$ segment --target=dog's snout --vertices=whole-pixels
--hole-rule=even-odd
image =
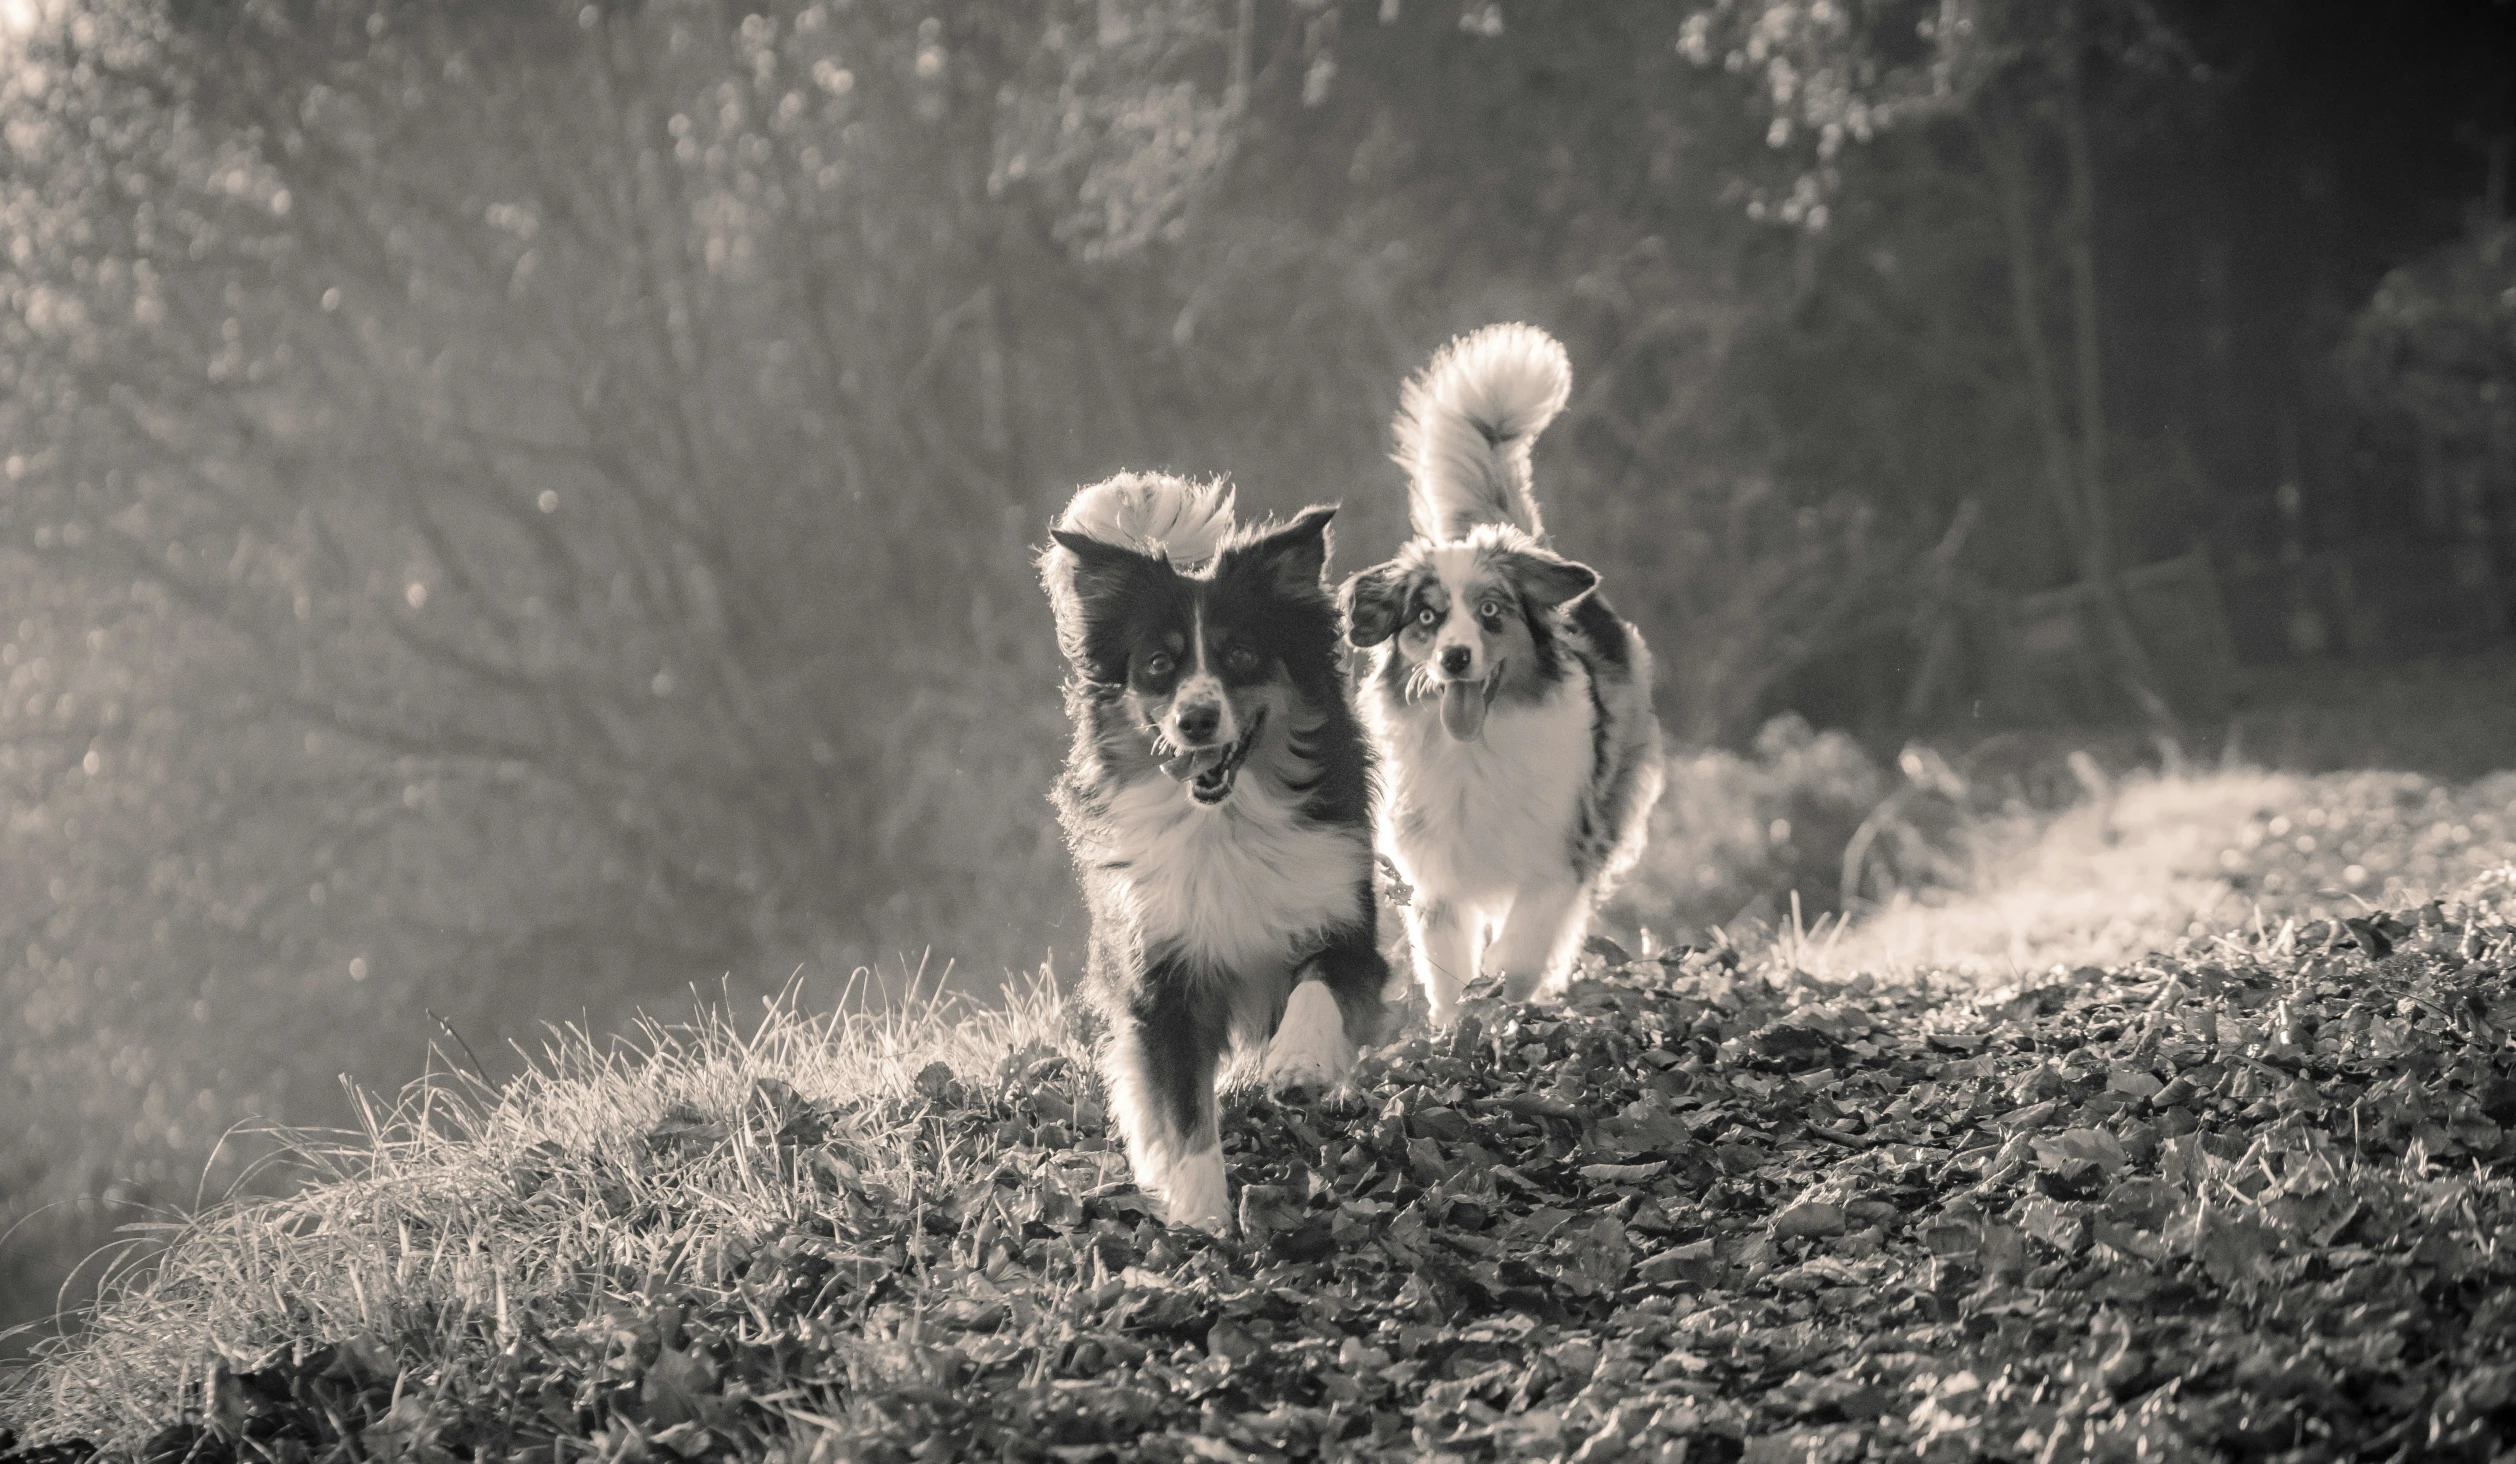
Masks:
[[[1468,673],[1472,661],[1472,653],[1469,647],[1455,644],[1442,648],[1438,661],[1442,670],[1447,676],[1458,677]]]
[[[1221,708],[1218,703],[1207,702],[1181,706],[1176,715],[1176,725],[1182,737],[1201,743],[1212,739],[1220,728]]]

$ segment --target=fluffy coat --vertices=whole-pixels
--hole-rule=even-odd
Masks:
[[[1591,915],[1640,856],[1664,774],[1648,652],[1639,632],[1607,606],[1594,570],[1558,555],[1546,541],[1533,487],[1532,444],[1570,397],[1570,366],[1559,343],[1528,325],[1496,325],[1452,342],[1405,389],[1396,429],[1415,535],[1394,559],[1356,575],[1343,589],[1349,639],[1372,652],[1360,702],[1384,769],[1377,814],[1381,844],[1415,894],[1406,914],[1418,973],[1437,1024],[1451,1021],[1462,988],[1483,971],[1500,976],[1513,1000],[1558,987],[1570,972]]]
[[[1389,969],[1374,943],[1369,748],[1345,694],[1336,608],[1324,580],[1331,508],[1313,507],[1282,526],[1237,527],[1228,489],[1156,475],[1127,475],[1081,491],[1061,517],[1041,568],[1071,674],[1065,695],[1075,737],[1054,797],[1092,916],[1087,993],[1106,1026],[1102,1067],[1139,1184],[1165,1198],[1170,1220],[1221,1230],[1229,1219],[1217,1115],[1217,1080],[1230,1050],[1258,1056],[1262,1077],[1279,1091],[1327,1088],[1346,1079],[1359,1046],[1378,1036]]]

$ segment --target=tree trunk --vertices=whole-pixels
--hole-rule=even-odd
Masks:
[[[2071,439],[2062,415],[2051,349],[2043,327],[2040,272],[2031,210],[2033,183],[2022,141],[1980,108],[1972,115],[1977,140],[1987,163],[2002,224],[2016,338],[2026,372],[2029,398],[2044,451],[2046,489],[2073,563],[2083,563],[2085,535],[2074,471]]]
[[[2095,267],[2094,165],[2085,109],[2085,81],[2080,6],[2073,5],[2063,39],[2060,119],[2067,180],[2067,204],[2063,217],[2063,252],[2069,276],[2078,404],[2083,576],[2096,606],[2099,627],[2109,644],[2123,688],[2158,733],[2181,741],[2181,722],[2159,691],[2154,666],[2131,617],[2116,571],[2111,498],[2105,461],[2107,440],[2102,379],[2099,299]]]
[[[2063,135],[2069,194],[2060,230],[2063,262],[2069,278],[2077,421],[2066,420],[2054,345],[2045,330],[2042,275],[2034,220],[2035,182],[2021,123],[2007,126],[1987,103],[1979,102],[1970,115],[2001,223],[2016,339],[2043,454],[2046,492],[2080,579],[2088,588],[2099,663],[2155,731],[2180,737],[2180,723],[2157,687],[2155,672],[2137,634],[2115,569],[2110,500],[2104,469],[2105,432],[2098,327],[2099,305],[2094,269],[2094,186],[2074,28],[2064,40]]]

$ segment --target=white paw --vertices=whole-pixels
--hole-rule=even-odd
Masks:
[[[1182,1157],[1172,1168],[1165,1183],[1166,1217],[1170,1224],[1191,1226],[1217,1235],[1228,1231],[1231,1221],[1222,1153],[1219,1147]]]
[[[1516,1004],[1529,1002],[1542,996],[1550,999],[1560,994],[1564,983],[1550,979],[1548,973],[1541,971],[1505,972],[1500,974],[1500,998],[1506,1002]]]
[[[1264,1057],[1263,1076],[1270,1090],[1281,1093],[1297,1089],[1326,1090],[1344,1081],[1353,1068],[1356,1053],[1346,1034],[1341,1009],[1324,982],[1313,980],[1299,983],[1292,992],[1281,1021]]]

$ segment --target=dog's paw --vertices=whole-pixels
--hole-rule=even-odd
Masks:
[[[1446,1030],[1455,1024],[1463,1002],[1471,993],[1465,984],[1444,974],[1427,972],[1420,983],[1427,1007],[1430,1026],[1436,1030]]]
[[[1227,1233],[1232,1223],[1222,1153],[1219,1147],[1182,1157],[1170,1172],[1165,1183],[1166,1219],[1170,1224],[1188,1226],[1218,1235]]]
[[[1499,989],[1495,994],[1503,1003],[1520,1004],[1557,994],[1562,983],[1549,982],[1545,971],[1503,972],[1499,977]]]
[[[1289,999],[1282,1019],[1265,1055],[1262,1072],[1268,1088],[1279,1094],[1305,1090],[1324,1091],[1339,1085],[1351,1074],[1357,1053],[1345,1031],[1343,1013],[1325,983],[1315,980],[1298,983]]]

